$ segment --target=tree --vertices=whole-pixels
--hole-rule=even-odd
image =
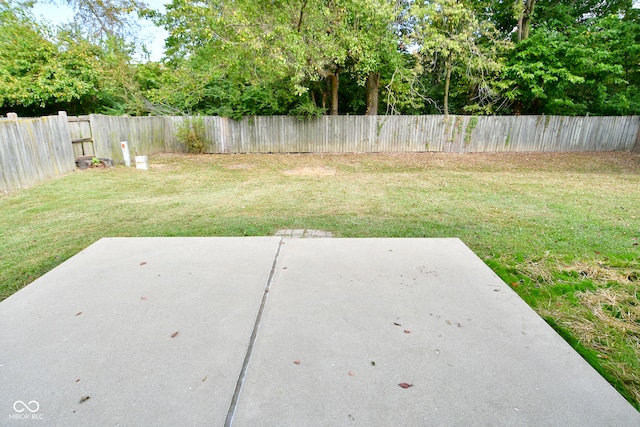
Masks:
[[[75,21],[83,23],[83,28],[87,31],[86,35],[93,39],[97,39],[112,38],[116,37],[124,39],[130,36],[135,36],[136,30],[136,22],[130,17],[135,13],[140,13],[147,10],[147,5],[143,1],[133,0],[63,0],[74,10],[75,16]]]
[[[517,41],[519,42],[528,38],[530,33],[531,26],[531,22],[534,12],[536,0],[516,0],[514,5],[514,9],[515,15],[517,19],[518,24],[517,29]]]
[[[300,105],[311,102],[329,110],[331,114],[339,114],[340,75],[348,72],[362,86],[367,87],[367,106],[370,114],[378,114],[377,95],[383,68],[394,64],[398,41],[391,30],[395,20],[394,2],[387,0],[299,0],[264,2],[240,0],[234,2],[214,1],[174,0],[167,13],[158,20],[170,33],[167,43],[170,61],[175,65],[182,61],[189,61],[207,51],[212,71],[221,66],[217,71],[242,82],[246,86],[268,87],[272,81],[288,80],[294,91],[303,101]],[[227,72],[239,62],[243,72],[232,76]]]
[[[445,115],[449,115],[449,97],[451,86],[452,73],[458,68],[462,69],[463,74],[480,77],[480,81],[476,85],[478,90],[491,90],[485,79],[487,73],[495,72],[499,67],[499,63],[495,61],[491,51],[483,46],[481,38],[486,38],[495,48],[502,43],[496,39],[493,25],[487,22],[480,22],[474,12],[461,1],[457,0],[417,1],[412,8],[412,13],[415,17],[415,23],[410,38],[412,43],[418,46],[418,52],[421,59],[419,66],[430,72],[437,72],[441,71],[444,75],[444,86],[443,109]]]
[[[0,79],[4,82],[0,87],[0,108],[4,111],[13,110],[28,114],[47,113],[57,106],[67,104],[78,109],[82,105],[90,104],[97,93],[96,89],[98,74],[93,67],[95,50],[88,46],[80,46],[64,34],[59,39],[61,50],[56,44],[56,35],[47,27],[36,23],[27,6],[19,4],[13,5],[4,0],[0,0]]]
[[[640,106],[637,90],[638,78],[637,64],[640,57],[638,42],[640,27],[635,20],[615,15],[589,19],[579,25],[564,26],[558,20],[536,28],[532,35],[517,46],[504,71],[504,76],[514,89],[507,95],[514,102],[515,113],[572,115],[591,114],[637,114]]]
[[[399,48],[400,37],[396,28],[402,11],[398,2],[381,0],[354,0],[351,5],[353,16],[353,23],[349,25],[352,30],[352,36],[346,39],[350,46],[349,53],[349,60],[352,65],[351,70],[359,82],[363,82],[366,89],[366,115],[378,115],[379,105],[379,87],[383,72],[390,74],[398,68],[404,66]]]
[[[107,38],[98,44],[87,40],[78,27],[55,28],[37,22],[31,13],[28,4],[10,3],[5,0],[0,0],[0,79],[4,82],[0,87],[0,108],[3,112],[12,110],[24,115],[39,115],[65,110],[72,114],[84,114],[94,112],[130,113],[139,114],[143,112],[139,87],[135,79],[136,70],[131,63],[131,48],[118,38]]]

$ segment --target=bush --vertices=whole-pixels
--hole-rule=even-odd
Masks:
[[[188,153],[197,154],[203,153],[205,148],[209,143],[206,137],[204,121],[203,117],[189,117],[181,122],[178,127],[177,133],[177,137],[180,142],[184,144]]]

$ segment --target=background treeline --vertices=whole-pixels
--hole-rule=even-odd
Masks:
[[[75,25],[54,26],[36,19],[31,12],[32,2],[0,0],[0,115],[11,111],[23,116],[37,116],[65,110],[71,114],[99,113],[140,115],[157,114],[207,114],[237,118],[247,115],[390,114],[489,114],[616,115],[640,114],[640,10],[633,7],[632,0],[268,0],[173,0],[160,12],[136,0],[65,0],[76,11]],[[138,19],[148,19],[169,31],[163,61],[148,61],[135,24]]]

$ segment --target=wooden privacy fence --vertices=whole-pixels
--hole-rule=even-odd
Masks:
[[[0,119],[0,191],[6,191],[19,188],[24,188],[64,174],[74,170],[75,165],[66,113],[60,113],[60,115],[32,119],[20,118],[10,114],[7,119]]]
[[[75,158],[86,156],[94,156],[95,154],[92,135],[91,125],[89,116],[70,116],[68,118],[68,122],[72,145]]]
[[[287,116],[259,116],[236,121],[222,117],[203,117],[207,142],[205,153],[276,153],[299,152],[329,153],[352,152],[364,153],[379,152],[559,152],[582,151],[640,151],[640,117],[490,116],[325,116],[304,120]],[[131,156],[150,155],[160,152],[184,152],[186,147],[175,136],[185,117],[121,117],[92,115],[75,118],[61,115],[34,119],[19,119],[14,115],[0,121],[0,191],[26,187],[73,170],[75,158],[81,155],[92,155],[124,163],[120,141],[128,141]]]
[[[352,152],[364,153],[375,152],[559,152],[582,151],[623,151],[640,150],[640,116],[610,117],[520,116],[328,116],[303,120],[287,116],[248,117],[237,121],[222,117],[203,117],[208,144],[204,151],[208,153],[277,153],[300,152],[329,153]],[[132,155],[148,155],[160,152],[182,152],[185,148],[176,138],[178,128],[184,117],[119,117],[90,115],[97,155],[111,158],[120,164],[123,160],[119,142],[128,140]]]

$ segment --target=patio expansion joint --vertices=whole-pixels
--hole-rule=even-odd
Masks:
[[[229,427],[233,425],[233,421],[235,416],[240,396],[251,358],[266,305],[274,276],[281,248],[285,241],[281,238],[275,255],[265,288],[260,306],[256,318],[245,357],[236,385],[224,426]]]

